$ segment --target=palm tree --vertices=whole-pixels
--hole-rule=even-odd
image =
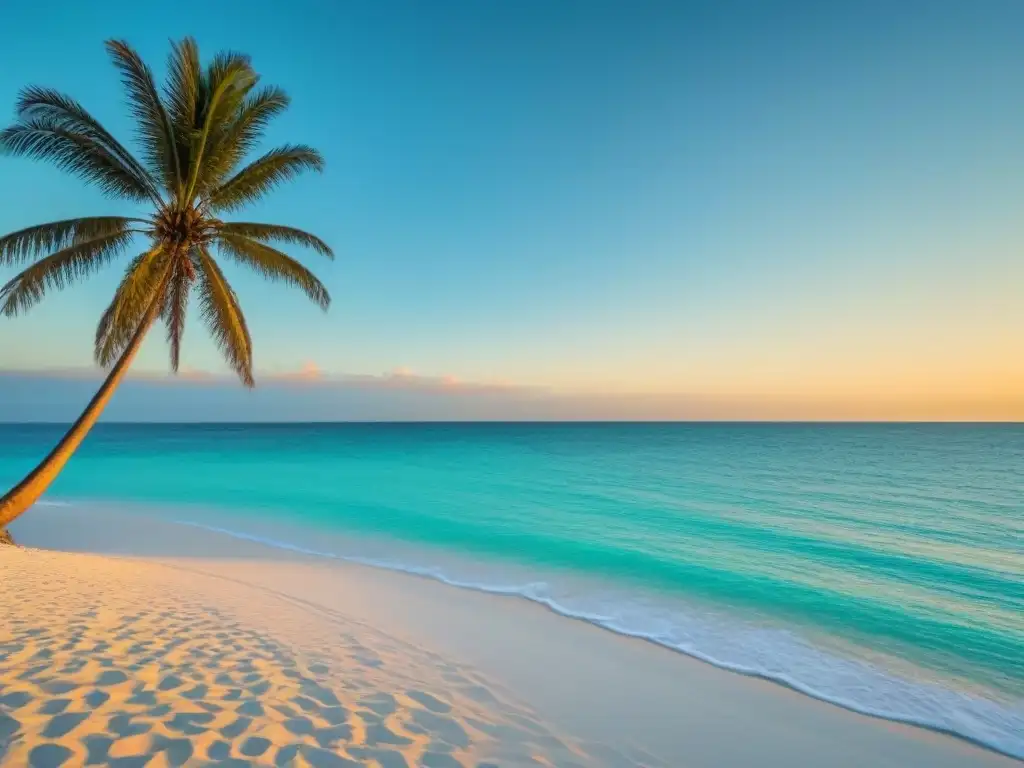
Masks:
[[[324,164],[319,152],[305,145],[285,145],[242,164],[259,142],[269,121],[288,107],[289,96],[277,87],[257,87],[259,78],[246,55],[221,52],[203,69],[194,39],[172,44],[167,81],[160,92],[150,69],[126,42],[109,40],[105,47],[121,75],[143,154],[141,163],[76,101],[52,89],[29,87],[20,92],[15,123],[0,133],[0,148],[12,155],[47,160],[97,186],[109,196],[153,206],[148,218],[113,216],[80,218],[30,227],[0,238],[0,266],[30,264],[0,289],[0,312],[10,317],[26,311],[51,290],[57,290],[102,268],[141,239],[145,244],[129,265],[95,332],[95,360],[110,371],[85,410],[51,452],[32,472],[0,499],[0,533],[39,498],[78,447],[111,398],[152,325],[160,317],[166,326],[172,372],[177,371],[189,297],[195,291],[201,316],[228,363],[248,388],[254,386],[251,338],[237,298],[213,254],[255,270],[264,277],[296,286],[325,311],[331,301],[326,288],[309,270],[274,244],[305,246],[332,259],[333,251],[320,238],[299,229],[273,224],[223,221],[216,216],[237,210],[306,170],[321,171]]]

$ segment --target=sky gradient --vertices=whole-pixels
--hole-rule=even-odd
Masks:
[[[30,83],[57,87],[81,101],[124,140],[132,135],[116,74],[105,58],[103,39],[122,36],[162,75],[170,38],[195,35],[205,56],[225,47],[249,52],[266,82],[285,86],[294,104],[269,130],[268,145],[303,141],[324,151],[328,171],[284,187],[241,217],[297,225],[322,235],[339,253],[335,263],[306,258],[330,289],[335,303],[325,316],[298,294],[227,267],[252,329],[259,392],[248,394],[218,378],[226,370],[199,322],[188,324],[181,381],[170,385],[162,329],[152,334],[136,363],[137,378],[111,406],[110,418],[145,418],[148,397],[166,420],[366,418],[735,418],[1024,419],[1024,5],[1016,0],[872,2],[508,2],[198,2],[169,16],[150,4],[114,0],[101,13],[72,2],[5,7],[0,44],[7,65],[0,70],[0,109],[11,110],[19,88]],[[93,330],[121,274],[121,263],[0,326],[0,419],[66,420],[88,400]],[[0,161],[0,233],[70,216],[133,211],[47,166],[3,157]]]

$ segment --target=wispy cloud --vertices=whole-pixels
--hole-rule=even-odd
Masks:
[[[325,379],[325,372],[313,361],[307,361],[297,370],[272,373],[259,375],[262,381],[270,380],[298,382],[316,382]]]
[[[176,376],[139,370],[122,385],[105,418],[122,421],[314,421],[608,420],[639,421],[659,420],[936,421],[1024,421],[1024,397],[914,397],[907,395],[877,395],[870,398],[774,396],[763,393],[739,394],[732,393],[624,394],[574,393],[506,383],[462,381],[452,376],[419,374],[402,367],[379,374],[332,374],[309,362],[292,371],[267,371],[257,378],[257,389],[246,392],[231,375],[188,369]],[[80,413],[104,372],[97,369],[63,368],[44,371],[0,371],[0,421],[71,421]]]
[[[437,375],[419,374],[407,367],[398,367],[380,374],[329,373],[313,361],[308,361],[297,369],[257,371],[255,375],[257,386],[296,386],[325,388],[450,393],[546,393],[546,388],[503,382],[477,382],[464,380],[454,375]],[[127,378],[131,381],[186,385],[234,385],[238,381],[232,374],[208,371],[183,366],[177,374],[144,370],[130,371]],[[101,380],[106,372],[97,368],[64,368],[0,370],[0,377],[66,380]]]
[[[481,393],[528,392],[539,393],[547,391],[545,388],[520,384],[510,384],[506,382],[477,382],[463,380],[453,375],[432,375],[418,374],[407,368],[401,367],[380,375],[347,375],[326,379],[331,383],[375,389],[404,390],[427,392],[458,393]]]

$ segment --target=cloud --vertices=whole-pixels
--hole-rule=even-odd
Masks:
[[[312,382],[321,380],[326,376],[321,368],[313,361],[307,361],[298,370],[294,371],[277,372],[261,376],[260,380],[303,382]]]
[[[211,381],[215,376],[210,372],[186,366],[181,366],[177,374],[177,378],[184,380],[197,381]],[[163,374],[163,378],[171,377],[172,374]]]
[[[296,370],[264,372],[253,391],[244,389],[231,375],[188,370],[181,377],[139,370],[123,382],[103,417],[105,421],[294,422],[333,421],[440,421],[534,419],[550,412],[551,398],[540,388],[463,381],[451,376],[423,376],[407,370],[370,374],[332,375],[308,363]],[[66,423],[74,420],[94,393],[103,375],[102,370],[82,368],[41,371],[0,371],[0,421],[40,421]]]
[[[644,394],[571,393],[499,382],[465,382],[453,376],[429,376],[398,368],[378,375],[362,374],[331,375],[309,362],[293,371],[264,372],[253,391],[244,390],[231,375],[189,370],[176,378],[164,373],[137,372],[123,383],[104,418],[115,421],[462,421],[466,420],[517,421],[676,421],[833,421],[949,421],[1024,421],[1024,396],[959,398],[892,396],[865,398],[803,397],[714,393]],[[0,421],[73,421],[94,393],[103,371],[84,368],[41,371],[0,371]]]
[[[405,367],[400,367],[380,375],[347,375],[329,379],[336,384],[373,389],[418,391],[424,392],[464,393],[543,392],[544,388],[525,385],[510,384],[506,382],[476,382],[463,380],[451,374],[438,376],[418,374]]]
[[[299,386],[323,389],[344,389],[466,394],[518,393],[545,393],[545,388],[506,382],[479,382],[467,381],[450,374],[437,376],[418,374],[407,367],[399,367],[380,374],[329,374],[313,361],[308,361],[296,370],[255,371],[257,388]],[[182,366],[177,373],[142,370],[131,370],[127,377],[128,381],[175,385],[215,385],[234,386],[239,382],[233,374],[218,373]],[[87,381],[100,381],[106,373],[101,368],[56,368],[33,370],[0,370],[0,377]]]

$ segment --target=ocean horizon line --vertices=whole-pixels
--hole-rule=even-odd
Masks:
[[[158,426],[189,425],[234,425],[257,426],[310,425],[570,425],[730,425],[755,426],[759,425],[824,426],[862,425],[917,426],[1024,426],[1024,420],[949,420],[821,419],[633,419],[376,419],[278,420],[127,420],[100,420],[97,426],[110,425]],[[69,426],[74,422],[62,420],[32,420],[20,421],[0,420],[0,426]]]

